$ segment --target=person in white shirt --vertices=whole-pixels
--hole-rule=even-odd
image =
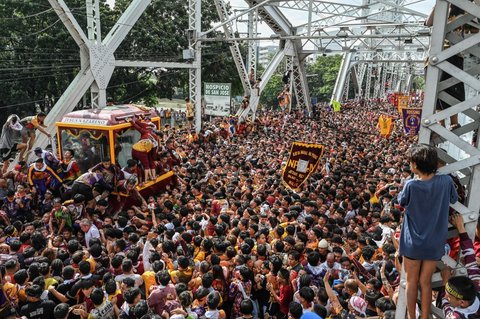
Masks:
[[[392,218],[388,215],[384,215],[380,218],[380,222],[379,226],[381,227],[382,231],[382,240],[378,243],[379,247],[383,246],[383,245],[387,239],[391,238],[395,234],[395,230],[391,228],[392,222],[393,222]]]
[[[328,253],[326,259],[326,261],[320,265],[321,269],[321,273],[323,273],[323,274],[330,271],[339,271],[341,268],[341,264],[335,261],[335,257],[334,253]]]
[[[100,234],[98,228],[94,225],[93,225],[91,221],[87,219],[82,219],[80,223],[81,230],[85,233],[85,237],[86,247],[89,248],[89,243],[92,238],[100,238]]]
[[[144,282],[140,274],[135,274],[133,271],[133,264],[131,260],[129,259],[124,259],[122,262],[122,268],[123,274],[115,276],[115,281],[120,284],[126,278],[131,278],[136,281],[135,282],[135,287],[141,287]]]

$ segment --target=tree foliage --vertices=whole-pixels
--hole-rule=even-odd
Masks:
[[[282,90],[283,88],[282,75],[278,74],[276,74],[272,76],[270,80],[267,84],[262,92],[260,103],[264,105],[265,107],[269,108],[278,106],[278,102],[277,97]]]
[[[10,113],[16,113],[22,116],[35,112],[36,105],[43,110],[47,110],[60,96],[63,91],[78,71],[80,64],[78,48],[47,1],[11,0],[0,1],[0,107],[3,121]],[[73,13],[85,12],[85,2],[80,0],[71,0],[69,5]],[[83,23],[81,15],[78,23]]]
[[[306,71],[308,75],[308,82],[311,97],[317,97],[319,102],[325,102],[330,100],[333,91],[340,66],[342,57],[341,55],[330,55],[328,56],[318,56],[316,60],[313,63],[306,66]]]
[[[46,0],[2,0],[0,5],[0,109],[7,110],[8,114],[15,112],[21,116],[34,113],[37,108],[47,111],[63,93],[80,69],[79,49],[58,17]],[[172,1],[153,1],[132,29],[115,54],[116,59],[159,61],[182,61],[182,50],[187,48],[188,42],[186,31],[188,27],[187,1],[176,0]],[[172,98],[177,90],[188,95],[188,70],[171,70],[155,74],[152,69],[127,68],[116,68],[106,92],[116,103],[141,102],[152,105],[161,97]],[[212,82],[231,82],[235,94],[241,92],[241,85],[233,61],[230,56],[227,44],[220,42],[210,43],[203,49],[202,80]],[[101,0],[102,37],[107,34],[132,0],[117,0],[113,9],[108,6],[105,0]],[[206,30],[219,21],[213,1],[205,0],[202,3],[202,29]],[[85,0],[65,0],[80,25],[86,34],[86,13]],[[1,118],[4,122],[6,115]]]
[[[310,96],[317,98],[319,102],[329,101],[332,95],[342,58],[341,55],[332,55],[328,56],[318,56],[314,62],[306,65],[306,70]],[[260,102],[267,107],[270,107],[278,105],[277,97],[284,87],[280,68],[275,75],[273,75],[270,81],[263,90]],[[292,103],[295,104],[295,97],[293,97]]]

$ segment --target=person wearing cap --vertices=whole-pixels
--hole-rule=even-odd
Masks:
[[[27,317],[29,319],[49,319],[53,318],[55,303],[48,299],[42,299],[40,298],[43,292],[43,288],[38,285],[32,285],[26,289],[27,301],[29,302],[20,309],[20,315]]]
[[[2,172],[6,173],[10,163],[9,160],[12,156],[15,151],[20,151],[19,162],[24,160],[23,156],[27,147],[27,143],[20,143],[16,142],[23,128],[17,115],[12,113],[7,119],[7,120],[3,126],[0,138],[0,152],[2,156],[3,164]]]
[[[350,313],[351,313],[357,317],[365,318],[366,317],[367,303],[364,299],[358,296],[353,296],[349,299],[348,306]]]
[[[35,189],[39,196],[39,198],[43,200],[47,187],[53,185],[54,180],[58,185],[63,183],[63,181],[52,168],[48,167],[44,162],[42,158],[38,158],[35,162],[31,164],[28,171],[27,178],[28,182],[31,187],[35,187]],[[50,182],[48,181],[50,177]]]
[[[318,244],[318,250],[321,256],[321,258],[322,262],[326,260],[327,255],[329,252],[329,245],[326,239],[322,239]]]

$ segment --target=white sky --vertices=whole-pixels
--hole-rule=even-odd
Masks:
[[[415,4],[407,6],[407,8],[412,9],[428,14],[431,10],[435,4],[435,0],[420,0],[414,1],[408,0],[408,2],[412,2]],[[284,14],[288,17],[293,24],[296,25],[302,24],[307,22],[307,13],[295,10],[282,9]],[[233,10],[240,10],[248,8],[248,6],[244,0],[229,0]],[[259,36],[269,36],[273,33],[268,26],[263,23],[258,25],[258,30]],[[362,4],[362,0],[325,0],[325,2],[345,3],[358,5]],[[238,23],[233,26],[240,32],[245,32],[247,31],[245,23]],[[107,3],[114,4],[116,0],[107,0]],[[268,42],[274,43],[274,41],[263,41],[267,43],[262,43],[262,45],[268,45]],[[389,2],[393,2],[396,0],[386,0]],[[245,18],[242,17],[241,19],[246,19],[246,15]]]

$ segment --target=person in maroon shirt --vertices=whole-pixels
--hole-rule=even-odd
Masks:
[[[168,300],[173,300],[177,298],[175,287],[170,281],[171,281],[170,275],[167,270],[163,270],[156,274],[156,280],[159,286],[154,286],[147,300],[149,307],[153,309],[156,314],[162,314],[166,308],[166,304]]]
[[[290,276],[290,273],[287,269],[283,268],[278,272],[277,280],[280,287],[278,296],[275,290],[271,284],[267,284],[267,288],[273,298],[279,304],[281,313],[279,314],[278,318],[282,319],[288,316],[290,302],[293,300],[293,288],[289,280]]]

